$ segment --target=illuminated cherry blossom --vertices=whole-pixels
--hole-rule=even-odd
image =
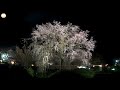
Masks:
[[[36,60],[39,67],[40,63],[44,64],[52,62],[54,64],[55,61],[58,61],[59,65],[64,65],[64,61],[65,63],[66,61],[71,63],[76,61],[77,60],[83,63],[79,63],[77,64],[88,65],[90,60],[92,56],[92,51],[94,51],[95,46],[95,42],[92,37],[89,39],[88,40],[89,32],[88,30],[84,31],[79,28],[79,26],[73,25],[70,23],[69,23],[66,25],[61,25],[60,22],[53,21],[55,22],[51,23],[48,23],[40,25],[36,25],[36,29],[34,29],[32,33],[31,32],[34,47],[33,49],[34,55],[35,53],[37,57],[38,56]],[[57,54],[57,58],[55,58],[55,54],[56,56]],[[56,60],[52,60],[54,57],[55,59]]]

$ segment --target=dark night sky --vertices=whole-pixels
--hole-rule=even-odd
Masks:
[[[116,4],[113,8],[112,4],[104,5],[99,5],[99,7],[96,3],[95,5],[90,4],[86,4],[86,2],[83,6],[81,3],[77,3],[77,5],[73,6],[71,5],[73,4],[61,5],[56,5],[52,4],[52,5],[45,6],[41,6],[41,4],[34,3],[32,4],[25,4],[21,5],[20,3],[14,3],[16,2],[8,4],[7,3],[1,4],[0,5],[0,13],[4,12],[7,14],[7,18],[5,19],[0,18],[0,45],[1,47],[6,46],[12,46],[19,42],[20,38],[29,37],[33,27],[35,27],[36,24],[39,24],[47,22],[51,22],[54,20],[60,21],[64,24],[66,24],[68,21],[76,25],[80,25],[83,30],[87,30],[86,29],[90,31],[91,35],[93,35],[97,42],[95,52],[97,52],[105,56],[108,60],[120,56],[120,52],[119,54],[120,49],[119,38],[120,38],[119,31],[119,27],[118,29],[119,23],[119,9]]]

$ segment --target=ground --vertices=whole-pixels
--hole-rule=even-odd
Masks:
[[[65,71],[60,73],[58,73],[52,76],[51,78],[45,79],[32,78],[23,68],[17,67],[12,67],[12,68],[7,64],[0,64],[0,80],[4,79],[7,80],[75,80],[82,81],[80,80],[87,81],[92,81],[90,80],[95,81],[93,80],[97,81],[95,80],[100,81],[115,80],[117,81],[120,80],[120,73],[100,73],[96,74],[94,78],[85,78],[81,76],[78,74],[77,74],[70,72]]]

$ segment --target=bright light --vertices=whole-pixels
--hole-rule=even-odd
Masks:
[[[77,68],[80,68],[78,69],[83,68],[87,68],[84,66],[77,66]]]
[[[5,53],[1,55],[2,60],[7,60],[8,58],[8,54]]]
[[[11,61],[11,64],[15,64],[15,62],[13,61]]]
[[[99,67],[102,67],[102,65],[99,65]]]
[[[2,62],[2,60],[0,60],[1,64]]]
[[[1,16],[2,18],[6,18],[6,14],[4,13],[2,13]]]
[[[34,64],[30,65],[33,66],[34,66]]]
[[[116,69],[114,68],[110,69],[114,71]]]
[[[120,61],[118,60],[116,60],[116,63]]]
[[[102,65],[93,65],[93,67],[97,66],[102,67]]]

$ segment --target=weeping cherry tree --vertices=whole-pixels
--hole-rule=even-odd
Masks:
[[[45,71],[49,66],[51,64],[54,66],[59,66],[59,69],[70,69],[70,67],[72,64],[75,65],[89,65],[89,62],[92,56],[92,52],[94,51],[95,46],[95,42],[93,39],[93,37],[89,38],[89,32],[88,30],[84,31],[79,28],[80,27],[76,25],[72,25],[72,23],[68,23],[67,25],[61,25],[61,23],[59,22],[54,21],[53,23],[48,23],[40,25],[36,25],[36,29],[35,27],[32,33],[31,32],[32,36],[31,38],[32,40],[32,44],[31,42],[33,54],[36,55],[35,62],[36,62],[36,66],[38,66],[40,70]]]

